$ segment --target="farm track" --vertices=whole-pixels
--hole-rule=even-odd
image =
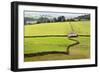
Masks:
[[[80,44],[80,42],[79,41],[72,38],[69,38],[69,40],[75,41],[75,43],[68,45],[67,50],[66,48],[67,54],[70,54],[70,47]]]

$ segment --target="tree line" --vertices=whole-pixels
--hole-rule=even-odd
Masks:
[[[34,21],[35,25],[37,22],[37,24],[42,23],[48,23],[55,22],[59,22],[72,21],[77,21],[86,20],[90,20],[90,15],[82,15],[84,16],[80,16],[72,18],[66,19],[65,16],[61,16],[49,18],[50,17],[44,17],[42,16],[37,19],[25,17],[24,20],[25,25],[26,24],[28,20],[30,22],[28,23],[33,23]]]

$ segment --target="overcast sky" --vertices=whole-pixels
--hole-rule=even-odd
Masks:
[[[34,11],[24,11],[24,17],[26,17],[39,18],[41,16],[53,17],[64,16],[67,18],[71,18],[83,15],[87,15],[83,13],[71,13],[65,12],[67,13],[63,12],[46,12]]]

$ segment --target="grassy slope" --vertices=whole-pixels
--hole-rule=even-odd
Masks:
[[[76,32],[80,35],[89,35],[90,29],[89,21],[86,21],[82,22],[66,22],[50,23],[44,23],[36,25],[25,25],[25,36],[31,36],[46,35],[65,35],[70,32],[71,32],[71,29],[69,24],[73,24],[73,25],[75,32]],[[25,44],[24,47],[25,48],[24,53],[28,53],[44,51],[54,51],[52,50],[56,51],[54,50],[61,51],[65,51],[65,48],[70,44],[75,42],[72,41],[67,39],[67,37],[63,38],[65,37],[59,38],[61,37],[57,37],[53,38],[49,37],[50,38],[25,38],[24,43]],[[71,50],[70,55],[63,55],[61,54],[57,55],[59,54],[48,55],[28,58],[25,58],[25,61],[34,61],[49,60],[67,59],[75,59],[88,58],[89,56],[89,47],[90,41],[89,43],[90,39],[88,38],[82,38],[78,37],[80,38],[74,38],[78,40],[79,40],[81,44],[73,47],[71,47]],[[62,57],[59,57],[60,56]]]
[[[90,54],[90,37],[78,37],[73,39],[77,39],[80,43],[81,44],[71,47],[70,50],[71,54],[75,56],[76,55],[77,56],[89,58]]]
[[[41,38],[25,38],[25,45],[24,43],[25,48],[24,52],[25,54],[32,53],[40,52],[49,51],[66,51],[67,46],[73,43],[74,42],[70,40],[66,37],[47,37],[43,38],[39,37]]]
[[[74,22],[70,23],[74,25],[72,25],[74,28],[74,30],[77,34],[82,35],[90,35],[90,22],[88,21],[84,21],[80,22]]]
[[[25,28],[25,32],[24,35],[27,36],[32,36],[45,35],[65,35],[72,31],[70,25],[70,24],[74,24],[73,25],[75,32],[78,32],[76,33],[84,35],[89,34],[90,31],[89,26],[90,26],[89,23],[90,25],[89,21],[81,21],[79,22],[63,22],[49,23],[43,23],[36,25],[25,25],[24,30]]]
[[[27,62],[32,61],[39,61],[52,60],[64,60],[77,59],[85,59],[90,57],[90,45],[89,47],[90,42],[90,38],[88,37],[80,37],[76,38],[73,38],[79,40],[80,44],[76,46],[71,47],[70,50],[70,54],[69,55],[59,54],[50,54],[42,56],[39,56],[26,58],[23,60]]]
[[[69,24],[65,22],[60,22],[56,23],[43,23],[36,25],[26,25],[25,28],[25,36],[30,36],[43,35],[59,35],[57,34],[61,35],[59,34],[63,35],[61,34],[66,34],[71,31]]]

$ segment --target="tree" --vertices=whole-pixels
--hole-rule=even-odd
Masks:
[[[73,18],[69,19],[66,20],[68,21],[75,21],[75,19]]]
[[[49,18],[45,17],[42,17],[42,16],[38,19],[38,23],[45,23],[50,22]]]
[[[65,21],[65,17],[63,16],[59,16],[58,19],[58,21],[63,22]]]
[[[57,18],[54,17],[53,20],[55,22],[57,22]]]

